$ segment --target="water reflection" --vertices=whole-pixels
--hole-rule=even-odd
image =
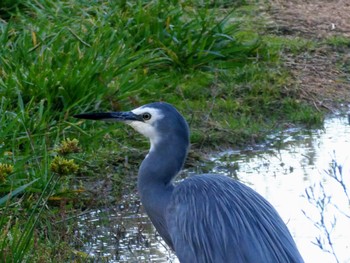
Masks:
[[[269,200],[276,208],[290,229],[306,262],[337,262],[335,257],[312,244],[317,243],[317,239],[325,241],[324,250],[330,250],[323,229],[317,228],[317,222],[323,220],[331,236],[335,252],[340,262],[350,262],[350,233],[349,228],[350,222],[349,218],[342,214],[339,210],[350,216],[349,201],[340,185],[330,176],[329,171],[333,159],[342,164],[345,183],[350,189],[350,168],[349,164],[350,152],[350,127],[345,117],[335,117],[326,120],[322,130],[315,130],[305,133],[299,129],[289,130],[271,136],[270,140],[273,147],[260,146],[244,151],[228,151],[217,155],[212,158],[217,164],[213,171],[237,177],[243,182],[249,185]],[[320,218],[320,209],[310,203],[304,189],[313,189],[316,201],[319,206],[324,194],[332,203],[323,212],[325,218]],[[335,204],[340,210],[333,209]],[[334,217],[336,222],[333,228]],[[234,163],[236,168],[232,169]]]
[[[79,217],[78,226],[78,235],[83,244],[80,249],[89,255],[90,262],[126,262],[130,263],[135,262],[175,262],[176,256],[166,247],[165,243],[157,234],[147,216],[142,210],[140,203],[136,194],[133,193],[124,195],[122,203],[115,207],[110,207],[89,212]]]
[[[242,181],[260,193],[274,205],[288,226],[306,262],[337,262],[333,254],[324,251],[331,248],[325,238],[325,231],[316,224],[322,219],[327,229],[331,231],[331,236],[335,252],[340,262],[350,262],[350,219],[343,212],[350,215],[349,202],[340,185],[330,176],[328,170],[333,159],[342,165],[344,180],[350,180],[350,128],[346,117],[334,117],[326,120],[323,129],[314,130],[305,132],[301,129],[291,129],[272,135],[268,139],[268,143],[239,151],[231,150],[213,155],[211,160],[214,164],[213,172],[226,174]],[[96,262],[178,262],[175,257],[156,234],[146,215],[140,211],[140,206],[137,195],[129,194],[124,196],[124,202],[115,208],[101,209],[81,216],[79,220],[79,229],[78,233],[83,241],[83,250],[94,258]],[[317,199],[325,195],[334,205],[327,206],[322,212],[308,199],[306,189],[313,192],[315,203],[319,204]],[[325,242],[323,251],[313,243]],[[195,171],[187,171],[189,175]],[[343,181],[349,186],[349,181]]]

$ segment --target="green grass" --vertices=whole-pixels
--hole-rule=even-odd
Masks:
[[[0,187],[1,196],[5,197],[0,204],[0,225],[3,230],[0,234],[0,250],[6,259],[13,258],[19,260],[46,261],[32,251],[42,251],[46,245],[46,260],[58,254],[64,258],[74,251],[50,225],[68,207],[79,209],[90,199],[76,190],[82,181],[114,174],[115,192],[119,194],[124,178],[123,172],[114,172],[124,165],[126,152],[133,155],[133,160],[140,160],[143,154],[132,149],[137,148],[147,149],[147,142],[139,136],[133,136],[133,131],[124,127],[76,120],[71,117],[74,113],[105,110],[124,110],[153,101],[165,100],[176,105],[189,121],[192,131],[193,147],[205,147],[210,150],[215,147],[243,145],[253,140],[259,140],[280,123],[291,121],[306,124],[320,123],[323,115],[298,99],[298,92],[289,85],[292,81],[288,72],[282,65],[280,56],[287,50],[296,53],[312,47],[313,43],[305,40],[260,35],[253,23],[249,24],[249,15],[254,6],[231,6],[229,1],[223,1],[216,5],[209,1],[128,1],[25,1],[14,2],[5,2],[0,5],[0,14],[5,14],[0,22],[0,128],[0,163],[13,166],[13,173],[7,175]],[[52,162],[62,155],[58,149],[66,138],[79,138],[81,151],[63,154],[66,161],[60,159],[59,165],[65,165],[66,176],[52,172]],[[73,162],[79,166],[78,170],[68,168]],[[51,200],[56,200],[61,208],[57,210]],[[38,229],[42,230],[46,235],[38,234]],[[56,167],[54,171],[64,171]],[[244,13],[245,23],[241,22]]]

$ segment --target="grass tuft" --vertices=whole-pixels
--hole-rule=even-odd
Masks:
[[[76,173],[78,171],[79,167],[74,161],[73,159],[69,159],[69,160],[59,156],[56,156],[52,161],[50,165],[50,167],[51,171],[59,175],[67,175]]]
[[[57,149],[57,152],[62,155],[66,155],[72,153],[77,153],[81,152],[81,149],[78,144],[79,144],[79,141],[76,139],[72,139],[66,138],[68,139],[63,140],[60,145]]]
[[[6,181],[6,177],[12,173],[13,173],[13,167],[12,165],[0,163],[0,183],[4,183]]]

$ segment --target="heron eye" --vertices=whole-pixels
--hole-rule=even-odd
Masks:
[[[146,120],[150,120],[152,116],[150,115],[152,114],[145,112],[147,113],[143,113],[142,116],[143,120],[148,121]]]

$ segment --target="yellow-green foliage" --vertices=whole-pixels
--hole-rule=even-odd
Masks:
[[[6,181],[6,177],[13,172],[13,167],[12,165],[0,163],[0,183],[2,183]]]
[[[81,148],[78,146],[79,142],[77,139],[72,139],[66,138],[68,139],[63,140],[57,150],[58,153],[64,155],[71,153],[76,153],[81,151]]]
[[[52,161],[50,167],[51,171],[57,174],[62,175],[67,175],[76,173],[78,171],[79,167],[74,161],[73,159],[69,159],[69,160],[59,156],[56,156]]]

